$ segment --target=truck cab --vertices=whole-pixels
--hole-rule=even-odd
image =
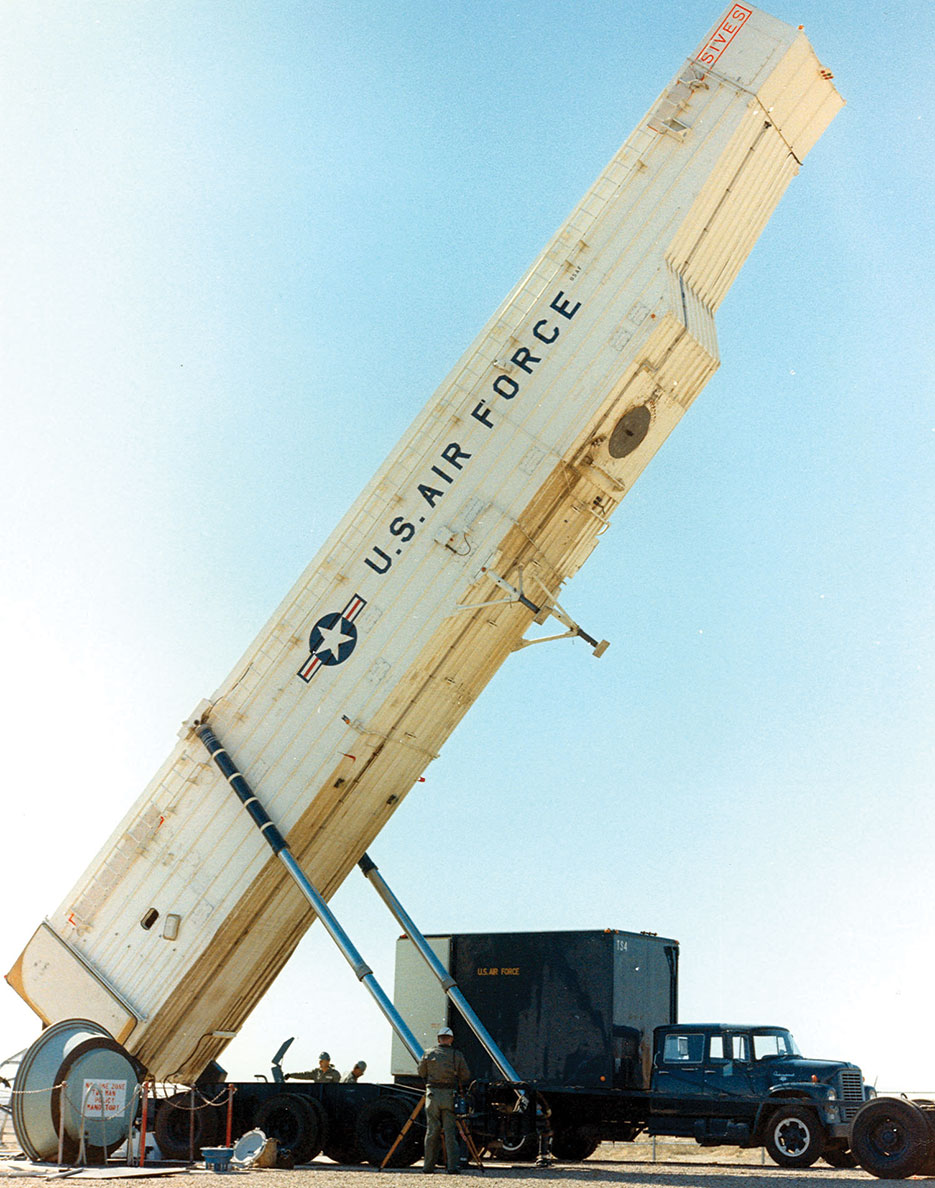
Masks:
[[[714,1024],[672,1024],[655,1028],[648,1133],[694,1137],[701,1145],[765,1145],[772,1158],[782,1166],[805,1167],[824,1154],[831,1160],[846,1154],[849,1121],[873,1091],[864,1086],[860,1068],[850,1063],[803,1058],[790,1031],[782,1027]]]

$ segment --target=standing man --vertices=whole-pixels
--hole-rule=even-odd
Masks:
[[[453,1047],[453,1032],[447,1027],[441,1027],[437,1034],[438,1043],[436,1047],[425,1052],[418,1066],[418,1075],[426,1081],[426,1104],[427,1130],[425,1142],[423,1173],[433,1173],[438,1156],[441,1136],[444,1132],[447,1168],[448,1174],[459,1174],[459,1144],[454,1109],[455,1092],[464,1088],[470,1080],[470,1074],[464,1056]]]
[[[358,1079],[362,1076],[367,1067],[366,1061],[358,1060],[351,1069],[349,1073],[345,1074],[342,1079],[342,1083],[356,1083]]]
[[[339,1071],[331,1065],[328,1051],[321,1051],[319,1058],[319,1067],[313,1070],[285,1074],[285,1079],[303,1079],[315,1082],[338,1082],[342,1079]]]

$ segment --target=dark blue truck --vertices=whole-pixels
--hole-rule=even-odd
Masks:
[[[603,931],[436,935],[428,939],[512,1064],[548,1104],[553,1154],[560,1159],[585,1159],[602,1140],[628,1141],[640,1134],[689,1137],[702,1145],[765,1146],[774,1161],[784,1167],[807,1167],[822,1157],[833,1166],[854,1166],[849,1148],[851,1121],[872,1094],[855,1064],[802,1057],[790,1032],[782,1027],[677,1023],[679,945],[676,941],[645,932]],[[498,1079],[489,1057],[428,975],[404,937],[397,945],[396,1003],[425,1045],[440,1024],[450,1025],[474,1075],[481,1083]],[[536,1138],[517,1125],[515,1136],[502,1142],[499,1152],[510,1158],[536,1155]],[[399,1083],[414,1084],[404,1049],[394,1045],[393,1071]]]
[[[835,1168],[859,1166],[879,1177],[891,1179],[935,1172],[935,1104],[875,1096],[855,1064],[802,1057],[789,1030],[776,1026],[680,1023],[677,1019],[679,943],[650,933],[594,931],[444,935],[427,940],[522,1081],[505,1081],[491,1057],[404,935],[397,948],[395,1002],[423,1047],[433,1046],[439,1027],[450,1026],[475,1078],[460,1105],[461,1121],[477,1150],[505,1160],[587,1159],[601,1141],[631,1141],[641,1134],[690,1138],[702,1146],[764,1147],[779,1166],[804,1169],[821,1158]],[[164,1157],[194,1158],[199,1150],[256,1126],[275,1138],[289,1159],[302,1164],[321,1152],[340,1162],[404,1167],[421,1158],[424,1113],[420,1109],[423,1087],[404,1042],[393,1041],[393,1084],[320,1084],[288,1078],[279,1064],[288,1042],[274,1058],[271,1078],[229,1086],[209,1068],[196,1088],[160,1102],[155,1118],[156,1137]]]

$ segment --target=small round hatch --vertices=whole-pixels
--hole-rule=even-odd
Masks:
[[[647,405],[639,405],[630,409],[621,417],[610,436],[608,443],[609,454],[614,458],[622,458],[633,452],[643,441],[647,435],[651,424],[651,414]]]

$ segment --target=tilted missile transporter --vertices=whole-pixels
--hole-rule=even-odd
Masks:
[[[204,1080],[316,917],[323,922],[405,1042],[412,1073],[421,1050],[326,905],[506,657],[531,643],[529,627],[555,617],[561,638],[584,640],[598,657],[608,647],[577,624],[558,601],[562,588],[588,558],[616,508],[719,365],[714,316],[782,194],[843,102],[803,32],[739,2],[729,6],[450,374],[220,687],[183,724],[178,744],[65,900],[38,928],[6,978],[47,1028],[23,1060],[14,1090],[14,1122],[23,1147],[37,1159],[80,1149],[95,1123],[100,1152],[120,1144],[139,1109],[141,1077],[190,1085]],[[307,1156],[330,1125],[355,1153],[392,1128],[408,1097],[404,1087],[278,1086],[239,1090],[229,1116],[239,1127],[255,1121],[261,1105]],[[512,1129],[517,1117],[543,1116],[524,1088],[501,1092],[489,1081],[488,1115]],[[894,1124],[895,1109],[878,1117],[874,1142],[889,1150],[903,1133],[917,1146],[918,1117]],[[742,1066],[740,1032],[721,1029],[722,1063],[710,1071],[725,1081]],[[613,1036],[611,1079],[645,1068],[645,1053],[625,1055],[633,1036]],[[354,1095],[372,1130],[350,1135],[343,1107]],[[207,1105],[184,1120],[188,1136],[217,1117]],[[668,1056],[663,1038],[650,1076],[662,1076]],[[817,1114],[826,1129],[834,1125],[830,1095]],[[775,1065],[797,1072],[792,1054],[775,1054]],[[705,1061],[713,1061],[714,1031],[704,1036]]]

